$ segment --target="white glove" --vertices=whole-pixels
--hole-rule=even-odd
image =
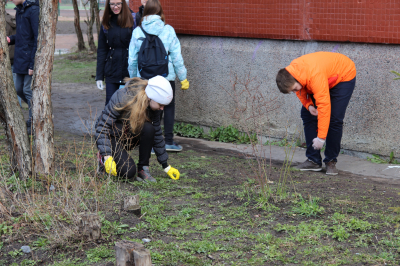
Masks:
[[[98,88],[98,89],[103,90],[103,81],[102,80],[98,80],[97,79],[96,84]]]
[[[316,150],[318,150],[322,149],[323,146],[325,142],[325,140],[321,139],[317,137],[318,138],[314,138],[313,140],[313,143],[312,147]]]

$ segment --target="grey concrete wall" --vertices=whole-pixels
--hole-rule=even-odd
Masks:
[[[233,125],[246,128],[244,120],[239,121],[232,116],[243,113],[245,119],[258,112],[251,109],[251,105],[260,107],[261,102],[272,101],[265,107],[257,109],[259,114],[263,114],[258,121],[262,134],[283,139],[288,132],[291,136],[303,138],[300,114],[301,103],[294,94],[288,95],[280,94],[274,81],[278,69],[285,67],[294,59],[302,55],[318,51],[334,51],[347,55],[355,62],[357,69],[357,78],[356,87],[346,113],[342,143],[342,148],[350,150],[387,155],[394,150],[396,157],[400,154],[399,105],[400,81],[393,80],[396,76],[389,71],[393,70],[400,71],[400,46],[396,45],[293,41],[193,36],[181,35],[180,37],[182,52],[188,72],[190,87],[188,91],[176,90],[176,120],[210,127]],[[246,91],[244,84],[233,85],[237,77],[238,83],[244,83],[250,79]],[[260,99],[259,104],[254,104],[254,99]],[[244,91],[239,97],[234,96]]]

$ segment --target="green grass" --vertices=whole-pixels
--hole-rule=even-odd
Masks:
[[[81,53],[64,55],[55,57],[53,71],[53,82],[66,83],[88,83],[93,84],[95,83],[96,67],[96,59],[92,56],[87,55],[87,52],[83,52]]]

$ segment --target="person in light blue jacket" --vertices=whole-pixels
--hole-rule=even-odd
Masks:
[[[189,83],[187,79],[187,72],[181,53],[181,46],[173,27],[165,24],[165,17],[159,0],[148,0],[144,9],[141,25],[146,32],[151,35],[157,35],[162,42],[169,57],[168,70],[168,75],[166,78],[171,84],[173,91],[173,99],[171,103],[164,107],[164,126],[165,146],[167,151],[181,151],[182,147],[173,141],[173,131],[175,111],[175,80],[177,75],[182,84],[181,89],[186,91],[189,87]],[[141,39],[146,37],[141,28],[139,26],[133,31],[129,48],[128,69],[130,77],[140,77],[140,74],[138,70],[138,54],[144,39]]]

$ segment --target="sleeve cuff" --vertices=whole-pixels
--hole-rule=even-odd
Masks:
[[[168,171],[170,168],[170,167],[167,162],[165,163],[163,163],[162,166],[164,170],[164,171],[168,172]],[[168,167],[168,170],[167,169]]]

